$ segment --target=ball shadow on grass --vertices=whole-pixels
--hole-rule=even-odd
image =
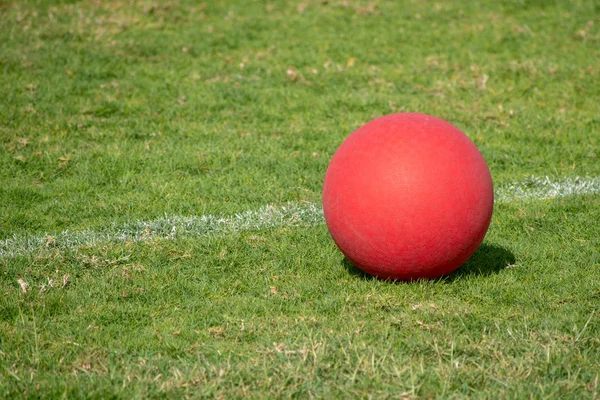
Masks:
[[[468,261],[454,272],[447,276],[439,279],[447,282],[451,282],[462,277],[473,276],[486,276],[499,273],[508,266],[515,263],[516,259],[513,253],[509,250],[503,247],[493,244],[487,244],[483,243]]]
[[[437,281],[449,283],[457,279],[469,276],[486,276],[498,273],[516,261],[515,256],[511,251],[503,247],[493,244],[487,244],[483,243],[468,261],[455,271],[447,276],[440,278],[434,280]],[[342,263],[344,267],[350,275],[366,280],[377,279],[361,270],[355,266],[344,256]],[[406,283],[401,281],[393,281],[400,283]]]

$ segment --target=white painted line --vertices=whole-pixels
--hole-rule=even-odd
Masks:
[[[246,231],[252,231],[283,226],[311,226],[323,223],[323,212],[320,204],[306,203],[290,203],[283,206],[264,206],[254,211],[248,211],[230,216],[207,215],[201,216],[171,216],[145,221],[137,221],[121,225],[113,224],[97,230],[69,231],[67,230],[57,234],[36,236],[16,236],[0,240],[0,257],[10,257],[29,254],[45,249],[73,249],[84,246],[93,246],[99,244],[118,243],[198,237],[210,235],[227,234]],[[600,193],[600,177],[575,177],[554,181],[549,178],[531,177],[521,182],[511,183],[498,188],[495,193],[496,202],[510,202],[520,200],[538,200],[571,196],[576,195]]]
[[[148,241],[158,239],[169,239],[188,238],[211,235],[228,234],[239,232],[265,229],[283,226],[309,226],[323,222],[323,213],[320,205],[309,203],[290,203],[281,207],[264,206],[254,211],[248,211],[226,217],[213,215],[193,216],[184,217],[180,216],[169,216],[147,221],[137,221],[121,225],[113,224],[104,228],[96,230],[70,231],[66,230],[58,234],[37,236],[14,236],[0,241],[0,257],[9,257],[19,255],[23,255],[47,248],[71,249],[83,246],[92,246],[97,244]]]
[[[586,194],[595,194],[600,193],[600,177],[571,177],[560,180],[554,181],[547,177],[542,178],[531,176],[523,181],[508,184],[498,188],[495,192],[495,198],[497,202],[510,202],[515,200],[524,199],[540,200]]]

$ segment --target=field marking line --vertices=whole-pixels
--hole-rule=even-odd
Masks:
[[[259,230],[285,226],[306,226],[315,225],[323,221],[323,213],[320,205],[309,203],[290,203],[283,206],[263,206],[258,209],[235,214],[231,216],[208,215],[196,216],[167,216],[151,220],[140,220],[122,224],[113,224],[94,230],[71,231],[67,230],[53,235],[47,234],[39,236],[14,236],[0,241],[0,258],[28,254],[39,250],[56,248],[63,249],[72,249],[85,246],[92,246],[101,244],[135,242],[162,239],[170,240],[222,234],[231,234],[237,232]]]
[[[495,192],[495,202],[508,202],[527,199],[538,200],[567,197],[575,195],[592,194],[600,193],[600,176],[596,177],[571,177],[560,180],[554,181],[547,176],[543,178],[532,176],[522,181],[510,183],[499,187]]]
[[[101,244],[135,242],[162,239],[170,240],[268,229],[276,227],[313,226],[323,222],[323,211],[320,204],[308,203],[289,203],[282,206],[263,206],[256,210],[246,211],[230,216],[214,215],[190,216],[167,216],[151,220],[142,220],[121,224],[113,224],[94,230],[71,231],[67,230],[56,234],[48,234],[37,236],[18,235],[0,240],[0,258],[13,257],[19,255],[26,255],[40,250],[56,248],[61,249],[70,249]],[[538,200],[567,197],[577,195],[600,193],[600,177],[576,177],[553,180],[549,178],[530,177],[520,182],[515,182],[496,188],[494,201],[502,203],[512,202],[520,200]]]

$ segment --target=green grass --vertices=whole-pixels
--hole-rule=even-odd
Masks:
[[[393,1],[228,1],[199,3],[183,1],[80,1],[0,2],[0,239],[94,229],[170,215],[230,214],[291,202],[319,202],[323,176],[331,155],[349,133],[372,118],[394,112],[419,111],[445,118],[468,134],[483,152],[498,187],[534,175],[555,177],[600,176],[600,6],[594,1],[399,2]],[[346,262],[333,243],[324,225],[288,226],[202,237],[52,249],[0,259],[0,395],[6,398],[292,397],[587,398],[600,398],[600,195],[594,194],[545,200],[530,199],[497,204],[489,233],[476,255],[453,275],[439,281],[392,283],[367,278]],[[20,288],[19,278],[30,284],[27,293]]]

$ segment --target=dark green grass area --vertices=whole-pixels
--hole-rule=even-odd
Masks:
[[[170,215],[230,214],[293,201],[319,202],[323,175],[332,154],[347,135],[372,118],[395,112],[425,112],[445,119],[462,129],[481,149],[498,187],[531,176],[600,176],[600,6],[594,1],[308,1],[180,1],[0,1],[0,238],[83,230]],[[193,239],[88,247],[0,259],[0,397],[13,398],[284,397],[599,398],[600,361],[600,196],[584,196],[497,204],[490,231],[481,248],[464,267],[443,280],[401,284],[369,279],[344,260],[323,226],[286,227]],[[26,293],[19,287],[19,278],[30,285]]]

